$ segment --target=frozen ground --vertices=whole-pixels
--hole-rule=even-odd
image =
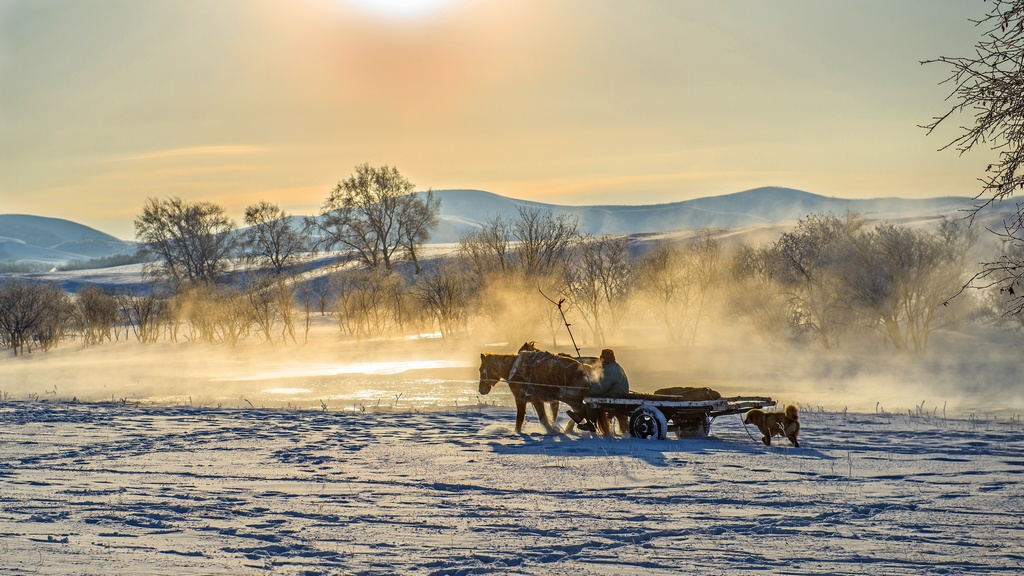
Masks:
[[[1024,429],[1018,419],[988,416],[945,420],[940,410],[896,413],[838,413],[804,409],[802,448],[764,446],[747,435],[737,415],[718,418],[707,440],[644,441],[544,435],[532,416],[523,436],[511,431],[512,410],[499,405],[443,409],[338,410],[230,409],[68,403],[54,400],[0,403],[0,572],[7,574],[675,574],[1020,574],[1024,567]]]

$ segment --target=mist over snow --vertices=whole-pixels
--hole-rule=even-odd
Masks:
[[[735,395],[755,393],[840,410],[909,409],[924,402],[960,413],[1024,410],[1023,377],[1013,355],[1016,338],[994,329],[939,333],[931,351],[922,358],[881,348],[838,353],[762,342],[738,331],[708,326],[699,346],[672,346],[659,330],[637,329],[612,342],[629,364],[634,389],[650,392],[662,386],[702,383]],[[328,343],[265,352],[266,346],[255,342],[235,349],[185,343],[156,347],[126,343],[80,349],[71,342],[48,354],[33,355],[18,362],[0,361],[0,389],[10,394],[52,394],[55,387],[60,397],[96,400],[123,398],[136,401],[187,402],[240,406],[246,401],[269,406],[316,407],[325,397],[349,404],[386,402],[403,391],[425,387],[418,394],[429,397],[435,379],[405,376],[422,374],[418,368],[394,377],[375,395],[359,388],[362,377],[380,378],[375,365],[353,370],[350,354],[338,340],[337,326],[328,316],[316,317],[313,335]],[[701,227],[718,226],[713,234],[724,245],[769,243],[810,213],[862,213],[870,221],[888,220],[911,226],[931,226],[940,216],[958,216],[973,204],[970,198],[848,200],[826,197],[788,188],[766,187],[737,193],[655,206],[561,206],[517,200],[478,190],[440,190],[442,224],[420,256],[428,267],[451,252],[457,238],[495,216],[514,218],[521,207],[564,211],[577,216],[585,229],[594,234],[629,233],[632,255],[640,254],[663,242],[685,242]],[[103,244],[120,251],[132,245],[73,222],[32,216],[0,215],[1,250],[13,246],[55,254],[55,246]],[[6,275],[53,283],[71,294],[92,285],[113,292],[147,293],[151,287],[142,263],[85,270]],[[421,344],[415,352],[374,343],[357,347],[360,355],[373,355],[378,362],[429,361],[451,362],[461,381],[471,381],[477,352],[496,341],[484,338],[447,347]],[[334,259],[326,257],[307,263],[306,280],[328,274]],[[439,403],[474,402],[474,394],[443,394]],[[565,334],[546,341],[549,349],[566,349]],[[979,226],[1000,216],[991,209],[979,216]],[[112,367],[90,374],[80,371],[81,364]],[[522,295],[510,295],[512,307]]]

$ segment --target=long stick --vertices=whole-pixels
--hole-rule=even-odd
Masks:
[[[563,298],[556,302],[549,297],[538,287],[538,290],[542,296],[557,307],[569,334],[570,338],[577,353],[577,358],[582,357],[580,350],[577,345],[571,331],[570,326],[565,316],[562,306],[566,299]]]

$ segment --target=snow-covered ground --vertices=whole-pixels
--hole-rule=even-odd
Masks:
[[[726,395],[765,395],[802,406],[801,448],[762,445],[734,414],[716,419],[709,439],[648,441],[545,434],[531,408],[523,435],[514,433],[511,395],[503,383],[487,396],[477,394],[479,353],[515,350],[515,346],[418,338],[397,342],[341,342],[326,326],[306,345],[113,342],[89,348],[70,342],[50,352],[0,356],[0,574],[680,574],[1024,574],[1024,380],[1014,340],[973,345],[960,337],[935,342],[936,351],[924,357],[877,353],[861,357],[778,347],[756,348],[739,342],[713,347],[614,346],[637,392],[670,385],[710,385]]]
[[[1024,567],[1024,430],[1019,419],[996,417],[948,419],[935,410],[905,413],[840,413],[804,409],[801,448],[762,445],[749,436],[737,415],[716,419],[709,439],[650,441],[545,435],[532,414],[523,436],[511,431],[512,409],[483,405],[431,409],[302,410],[151,407],[117,403],[82,404],[51,400],[0,403],[0,572],[7,574],[671,574],[1021,574]]]

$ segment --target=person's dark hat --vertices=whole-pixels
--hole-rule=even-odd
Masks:
[[[603,363],[610,363],[615,362],[615,357],[614,353],[612,349],[602,349],[600,357]]]

